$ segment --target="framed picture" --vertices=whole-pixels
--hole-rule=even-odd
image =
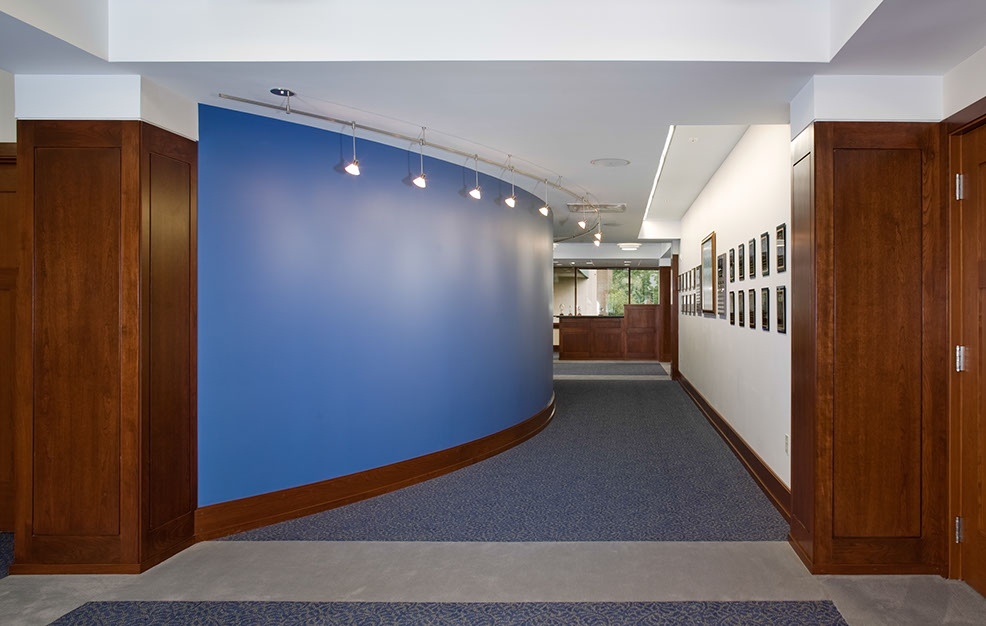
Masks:
[[[748,274],[751,279],[756,276],[756,239],[751,239],[748,243],[749,260],[748,267]]]
[[[779,286],[776,288],[777,310],[777,329],[779,333],[786,333],[786,286]]]
[[[735,291],[729,291],[729,322],[731,325],[735,325],[736,310],[735,301]]]
[[[745,324],[745,292],[742,290],[738,290],[738,301],[737,305],[738,317],[738,325],[742,328]]]
[[[745,255],[745,244],[739,244],[737,248],[738,248],[738,277],[741,281],[745,279],[744,263]]]
[[[776,265],[778,273],[786,271],[786,224],[782,224],[776,227]]]
[[[716,302],[715,261],[716,257],[715,240],[715,233],[714,231],[701,242],[701,271],[700,275],[701,287],[701,312],[706,313],[716,313]]]
[[[725,300],[726,282],[725,278],[726,266],[726,254],[724,253],[717,256],[716,277],[716,308],[719,315],[725,316],[726,312],[726,304]]]
[[[761,318],[762,330],[770,331],[770,317],[769,313],[770,309],[770,292],[769,288],[761,288]]]
[[[749,314],[748,319],[748,324],[750,328],[756,328],[756,289],[750,289],[748,295]]]
[[[729,281],[734,283],[736,278],[735,265],[735,249],[729,249]]]
[[[760,240],[761,276],[768,276],[770,272],[769,238],[769,232],[761,233]]]

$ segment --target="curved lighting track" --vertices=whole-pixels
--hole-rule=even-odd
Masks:
[[[321,114],[304,111],[291,107],[273,104],[266,102],[253,100],[219,92],[218,97],[225,99],[284,112],[293,115],[300,115],[330,122],[386,136],[416,144],[430,147],[470,159],[474,159],[496,167],[503,168],[503,163],[445,145],[427,141],[420,137],[415,137],[358,123],[351,120],[344,120]],[[580,199],[586,196],[586,192],[577,192],[563,185],[549,181],[545,176],[529,172],[515,167],[510,167],[511,172],[527,177],[539,183],[546,184],[575,198]]]

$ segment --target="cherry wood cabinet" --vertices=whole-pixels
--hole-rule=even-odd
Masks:
[[[791,542],[813,573],[943,573],[946,562],[946,455],[948,346],[946,332],[947,220],[941,187],[941,135],[937,124],[895,123],[817,122],[792,143],[791,331],[792,337],[792,499]]]
[[[562,316],[559,320],[559,360],[660,360],[664,358],[670,359],[670,287],[670,271],[666,283],[662,273],[662,305],[624,305],[624,316]]]
[[[4,143],[0,145],[0,531],[12,531],[14,526],[14,466],[13,462],[14,368],[15,359],[14,346],[17,275],[19,263],[18,247],[19,215],[16,199],[16,144]]]
[[[20,121],[18,128],[18,201],[21,211],[17,312],[15,442],[17,471],[14,573],[140,572],[192,543],[196,488],[196,143],[146,123],[133,121]]]

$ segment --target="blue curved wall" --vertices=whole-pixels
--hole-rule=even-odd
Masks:
[[[502,204],[510,184],[482,175],[483,199],[477,202],[464,194],[474,175],[460,165],[426,157],[427,190],[408,184],[418,167],[418,154],[359,139],[357,150],[363,175],[355,178],[340,172],[343,159],[350,156],[351,140],[347,135],[203,105],[200,109],[199,174],[199,397],[199,505],[206,505],[315,482],[396,462],[461,444],[507,428],[537,413],[549,402],[552,389],[551,294],[551,222],[537,213],[538,199],[521,191],[515,210]]]

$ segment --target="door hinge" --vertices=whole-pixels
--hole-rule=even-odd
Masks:
[[[960,516],[955,516],[955,543],[958,544],[962,543],[963,539],[963,518]]]
[[[966,371],[966,347],[958,345],[955,348],[955,372],[961,372]]]
[[[964,176],[961,174],[955,174],[955,200],[964,200]]]

